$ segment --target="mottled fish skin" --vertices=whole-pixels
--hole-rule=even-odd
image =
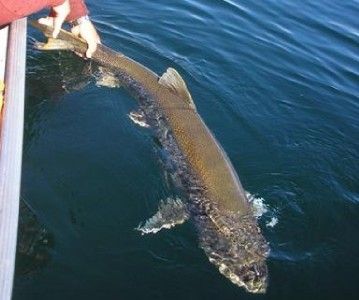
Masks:
[[[190,105],[183,97],[166,86],[160,83],[160,77],[152,71],[121,53],[114,51],[103,45],[98,45],[96,52],[92,55],[92,59],[105,67],[130,77],[135,82],[151,97],[156,100],[158,107],[164,115],[178,146],[191,170],[202,188],[200,205],[195,208],[201,210],[200,215],[194,218],[198,228],[201,246],[205,251],[211,262],[217,266],[222,274],[239,286],[243,286],[247,291],[255,293],[265,293],[267,286],[267,273],[266,258],[269,252],[269,248],[260,230],[254,217],[244,190],[232,165],[224,151],[197,112],[194,105]],[[39,44],[38,48],[45,50],[68,49],[78,53],[84,54],[88,48],[86,42],[66,31],[62,30],[54,44]],[[32,25],[41,30],[46,36],[51,37],[52,28],[32,21]]]

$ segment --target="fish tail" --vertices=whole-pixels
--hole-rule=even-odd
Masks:
[[[38,41],[34,43],[34,47],[38,50],[74,50],[74,46],[70,43],[64,40],[51,38],[48,38],[47,42],[46,43],[38,42]]]

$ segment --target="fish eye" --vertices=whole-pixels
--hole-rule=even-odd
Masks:
[[[260,268],[258,268],[255,264],[253,267],[252,265],[251,271],[257,276],[261,275]]]

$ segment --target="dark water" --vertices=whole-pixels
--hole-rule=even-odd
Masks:
[[[88,82],[91,66],[69,53],[39,53],[29,48],[28,55],[26,110],[22,195],[46,233],[39,238],[33,252],[26,256],[19,249],[13,299],[359,299],[359,148],[358,144],[359,132],[359,2],[332,0],[308,1],[271,0],[263,1],[216,0],[156,1],[87,1],[104,43],[123,52],[161,74],[169,66],[175,67],[187,82],[200,114],[226,150],[238,173],[245,188],[268,208],[258,221],[272,249],[268,262],[270,277],[267,295],[252,295],[233,285],[211,265],[198,245],[193,224],[189,223],[153,236],[141,236],[132,228],[155,213],[159,200],[171,195],[152,137],[147,130],[135,126],[126,115],[138,105],[123,89],[98,88],[93,81]],[[40,34],[30,29],[30,37],[41,39]],[[274,220],[279,222],[272,228],[269,223]]]

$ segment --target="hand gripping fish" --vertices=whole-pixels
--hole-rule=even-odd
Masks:
[[[141,115],[145,117],[146,121],[154,130],[162,148],[166,150],[168,161],[175,171],[173,176],[181,188],[181,198],[186,199],[185,203],[178,198],[161,201],[158,212],[137,229],[144,233],[155,233],[163,228],[170,228],[191,218],[197,229],[200,246],[213,264],[217,266],[220,272],[234,283],[253,293],[265,293],[268,285],[268,272],[266,262],[269,252],[269,247],[262,234],[253,213],[244,190],[234,169],[226,154],[198,113],[196,107],[184,81],[175,69],[170,68],[160,76],[121,53],[114,51],[100,44],[91,59],[113,72],[121,82],[138,100],[140,105]],[[57,39],[49,39],[47,44],[37,43],[36,48],[43,50],[69,50],[82,54],[86,52],[87,42],[62,29]],[[52,28],[34,21],[31,24],[42,31],[47,37],[51,37]]]

